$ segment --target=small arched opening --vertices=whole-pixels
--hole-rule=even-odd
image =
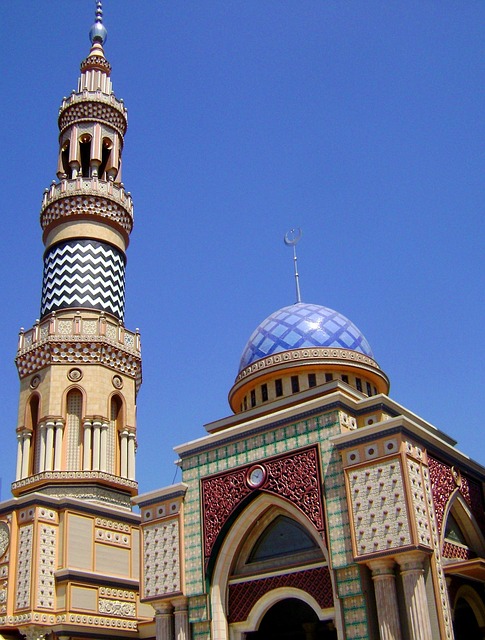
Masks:
[[[296,598],[286,598],[276,603],[266,612],[261,621],[257,631],[246,633],[246,640],[332,640],[337,638],[337,633],[333,621],[321,621],[313,609],[305,602]]]

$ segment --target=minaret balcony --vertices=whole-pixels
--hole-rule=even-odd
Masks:
[[[20,330],[16,361],[20,379],[30,375],[48,366],[59,364],[99,364],[135,379],[137,388],[141,385],[141,350],[140,335],[138,331],[132,332],[103,313],[93,312],[87,313],[76,313],[67,317],[53,313],[41,322],[37,322],[33,328],[27,331]]]
[[[126,132],[127,126],[127,110],[122,100],[118,100],[113,93],[105,93],[100,90],[92,91],[84,90],[80,92],[73,92],[68,98],[64,98],[59,111],[59,116],[58,123],[61,134],[68,127],[76,122],[85,121],[93,121],[104,122],[117,130],[119,134],[123,137]]]
[[[44,232],[44,238],[58,221],[79,217],[87,220],[92,217],[101,218],[105,223],[118,229],[127,240],[133,226],[133,201],[130,193],[125,190],[123,184],[102,180],[96,177],[79,177],[71,179],[64,179],[57,183],[53,183],[44,193],[40,216],[41,225]]]

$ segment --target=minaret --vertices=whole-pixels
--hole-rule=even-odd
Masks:
[[[140,336],[124,327],[126,249],[133,224],[132,196],[125,190],[121,177],[124,137],[127,127],[127,112],[122,100],[115,98],[110,77],[111,67],[104,54],[107,31],[103,24],[101,2],[97,2],[95,22],[90,32],[91,50],[82,64],[77,90],[63,100],[59,112],[59,144],[57,178],[44,193],[40,216],[45,251],[40,316],[31,330],[21,331],[16,362],[21,383],[17,432],[18,446],[16,479],[11,488],[15,497],[36,491],[53,496],[68,496],[129,507],[130,496],[136,494],[135,469],[136,428],[135,421],[136,397],[141,381]]]

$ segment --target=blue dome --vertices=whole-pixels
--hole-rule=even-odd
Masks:
[[[354,324],[343,315],[327,307],[311,304],[297,303],[290,306],[285,307],[273,313],[258,326],[251,336],[241,356],[239,371],[245,368],[253,362],[272,354],[294,349],[320,347],[342,348],[356,351],[373,358],[372,350],[367,340]]]

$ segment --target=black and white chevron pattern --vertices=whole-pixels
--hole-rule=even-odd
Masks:
[[[72,240],[51,247],[44,259],[44,270],[41,309],[41,317],[56,310],[74,307],[92,308],[102,310],[123,320],[124,306],[125,259],[122,253],[110,245],[93,240]]]

